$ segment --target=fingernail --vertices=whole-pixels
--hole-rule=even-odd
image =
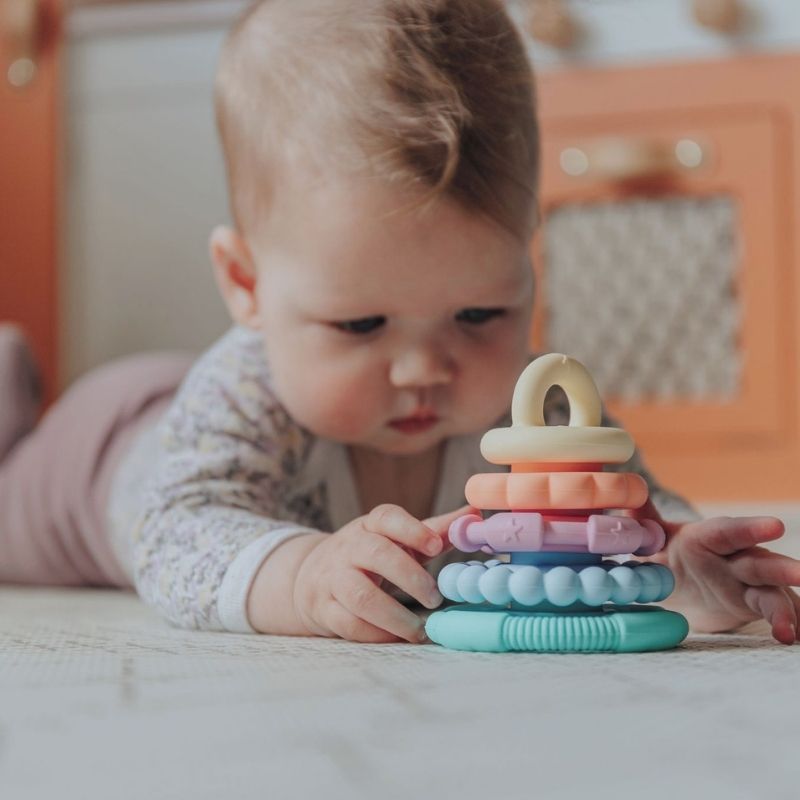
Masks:
[[[428,540],[425,546],[425,552],[430,555],[436,555],[440,551],[442,544],[441,540],[437,536]]]
[[[443,598],[438,590],[434,590],[429,596],[429,605],[433,608],[437,607],[443,602]]]

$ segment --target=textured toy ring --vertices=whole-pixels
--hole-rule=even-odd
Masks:
[[[508,564],[495,560],[484,562],[475,561],[448,564],[438,573],[438,587],[443,597],[456,602],[474,604],[487,603],[498,606],[506,606],[511,603],[527,608],[548,604],[561,608],[580,603],[589,606],[599,606],[609,602],[620,604],[658,602],[669,596],[674,588],[674,578],[670,570],[662,565],[630,561],[622,565],[612,561],[580,568],[559,566],[544,569],[530,565]]]
[[[470,476],[465,487],[466,500],[474,507],[487,510],[519,510],[637,508],[647,502],[648,488],[644,479],[636,473],[591,472],[517,472],[513,473],[483,473]]]
[[[520,610],[501,610],[483,607],[456,605],[433,613],[426,622],[426,632],[431,640],[450,649],[483,652],[527,651],[532,652],[638,652],[668,649],[676,646],[688,635],[689,625],[682,615],[656,607],[644,606],[614,607],[579,613],[545,613]]]
[[[539,357],[526,367],[518,379],[512,401],[512,427],[489,430],[481,439],[481,452],[488,462],[499,464],[513,464],[539,461],[566,462],[625,463],[635,451],[633,440],[624,430],[600,426],[601,418],[600,398],[591,376],[583,365],[568,356],[554,353]],[[548,390],[555,385],[561,386],[568,398],[570,409],[569,426],[547,426],[544,420],[544,401]]]
[[[577,552],[610,555],[633,553],[644,557],[659,552],[665,544],[665,532],[656,522],[649,520],[638,521],[628,517],[596,514],[585,520],[549,520],[535,512],[497,513],[486,520],[475,514],[460,516],[449,527],[449,539],[457,549],[468,553],[480,550],[497,553],[524,552]]]

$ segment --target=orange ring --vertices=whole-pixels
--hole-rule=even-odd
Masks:
[[[649,488],[643,478],[635,473],[595,472],[515,472],[511,473],[490,473],[476,474],[468,479],[465,489],[466,500],[472,505],[480,509],[491,510],[516,510],[638,508],[646,502]]]

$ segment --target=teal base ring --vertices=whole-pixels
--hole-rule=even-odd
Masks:
[[[607,606],[593,611],[546,613],[468,605],[455,605],[431,614],[426,623],[426,633],[432,641],[450,649],[483,652],[499,652],[520,651],[551,653],[584,652],[639,652],[670,649],[678,645],[689,634],[688,622],[682,615],[653,606]]]

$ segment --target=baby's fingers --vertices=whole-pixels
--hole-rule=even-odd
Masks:
[[[370,623],[356,616],[335,600],[332,600],[326,612],[326,617],[325,621],[331,633],[345,640],[364,643],[390,643],[402,641],[402,637],[397,636]]]
[[[364,526],[367,530],[391,539],[401,545],[406,546],[426,555],[432,556],[438,554],[442,548],[442,540],[432,530],[398,505],[383,504],[374,508],[364,519]]]
[[[469,514],[480,514],[479,510],[470,505],[465,505],[454,511],[434,517],[431,517],[424,520],[425,525],[440,536],[446,536],[449,530],[450,525],[459,517]]]
[[[770,623],[773,637],[783,644],[791,644],[795,641],[797,633],[797,614],[795,605],[789,596],[787,590],[771,587],[749,587],[745,590],[744,601],[751,610]]]
[[[781,537],[784,531],[784,525],[778,518],[764,516],[762,517],[719,517],[688,524],[686,529],[691,528],[691,536],[705,547],[718,555],[726,556]]]
[[[362,571],[354,569],[348,571],[332,588],[332,594],[345,610],[364,622],[399,638],[414,643],[425,641],[424,624],[420,618],[376,586]]]
[[[795,591],[788,589],[784,589],[789,598],[794,608],[797,622],[796,629],[796,641],[800,641],[800,598]]]
[[[741,582],[750,586],[800,586],[800,561],[781,554],[774,553],[762,548],[754,547],[732,556],[728,560],[732,574]]]
[[[387,580],[415,599],[422,605],[432,609],[440,605],[443,599],[437,588],[436,581],[410,554],[390,540],[382,536],[367,533],[353,552],[352,565],[369,573],[373,573]]]
[[[459,509],[442,515],[425,519],[424,524],[429,528],[440,538],[442,545],[440,552],[436,555],[441,555],[453,548],[449,538],[449,529],[451,524],[460,517],[471,513],[481,515],[479,510],[470,505],[465,505]]]

